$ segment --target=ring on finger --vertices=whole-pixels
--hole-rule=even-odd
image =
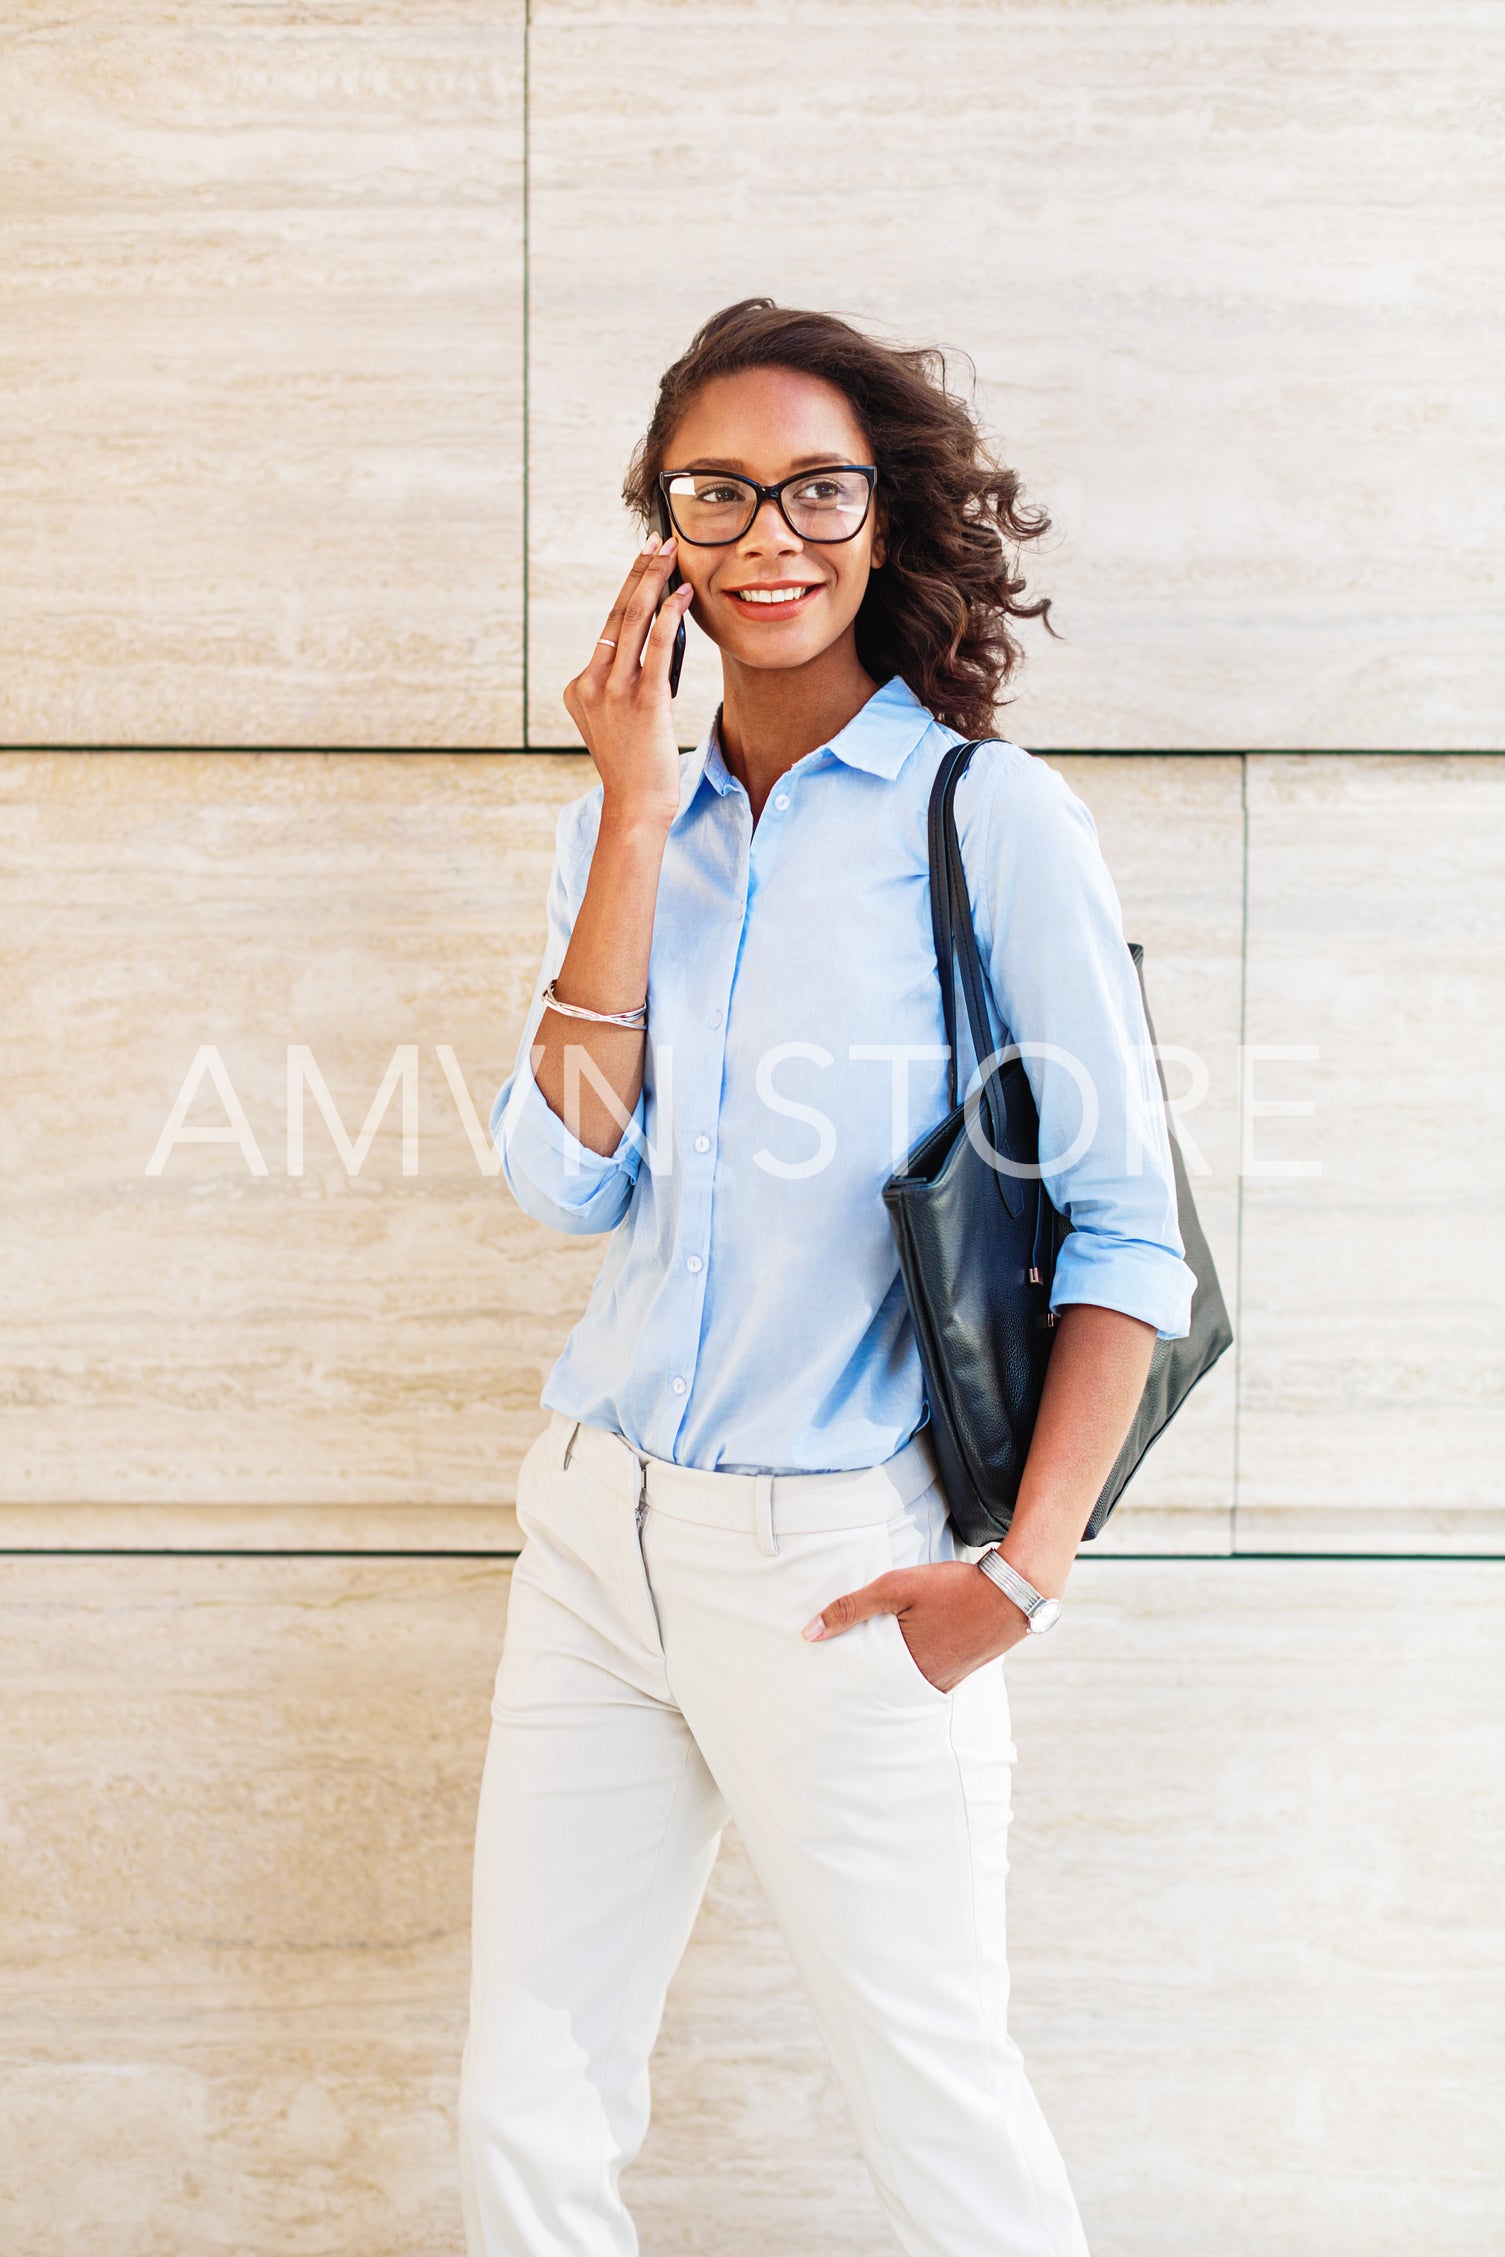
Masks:
[[[602,637],[597,639],[598,645],[603,643],[606,647],[617,648],[616,642],[610,638]]]

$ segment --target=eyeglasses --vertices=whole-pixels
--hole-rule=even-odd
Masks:
[[[818,543],[843,543],[855,537],[868,518],[877,472],[872,465],[835,465],[799,472],[772,486],[736,474],[719,471],[661,472],[658,479],[675,533],[693,546],[717,546],[737,542],[751,529],[763,501],[774,501],[789,528],[802,539]]]

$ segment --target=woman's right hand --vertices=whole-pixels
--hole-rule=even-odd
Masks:
[[[564,705],[583,738],[604,784],[603,815],[618,821],[671,823],[679,805],[680,764],[668,678],[675,633],[694,596],[687,584],[665,599],[662,594],[675,564],[675,543],[650,536],[623,584],[591,659],[564,691]]]

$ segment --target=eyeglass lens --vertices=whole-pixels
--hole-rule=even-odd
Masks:
[[[687,472],[672,476],[667,484],[671,511],[678,532],[692,542],[714,545],[738,540],[751,526],[759,504],[756,489],[733,473]],[[865,519],[870,500],[869,480],[854,471],[826,468],[802,476],[784,486],[781,498],[786,517],[798,534],[813,541],[841,541],[853,537]]]

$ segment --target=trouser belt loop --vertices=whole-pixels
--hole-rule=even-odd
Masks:
[[[753,1477],[754,1499],[754,1528],[759,1551],[768,1556],[778,1555],[779,1547],[774,1525],[773,1508],[774,1477],[770,1475],[757,1475]]]

